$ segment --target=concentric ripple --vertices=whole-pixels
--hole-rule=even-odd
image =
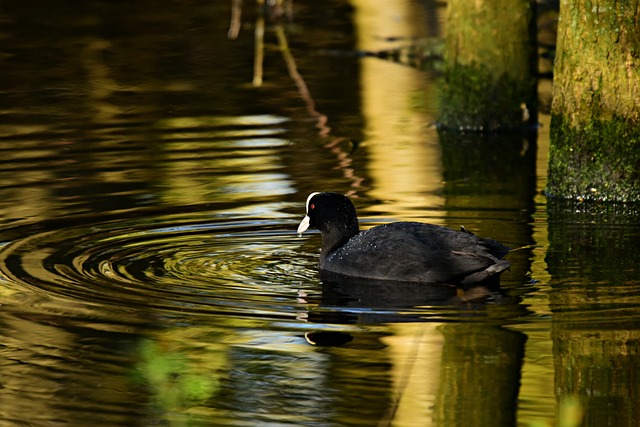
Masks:
[[[24,295],[55,299],[53,310],[83,316],[125,319],[129,322],[146,322],[144,314],[149,310],[180,322],[191,316],[231,315],[235,317],[309,321],[315,323],[367,323],[457,320],[486,315],[484,303],[493,303],[493,299],[480,299],[482,306],[459,305],[454,297],[456,291],[446,287],[428,287],[351,281],[347,283],[321,283],[317,270],[317,239],[298,239],[296,233],[297,219],[270,207],[258,210],[269,212],[266,218],[257,216],[253,205],[250,213],[233,211],[173,212],[144,212],[139,215],[125,217],[116,213],[101,217],[73,216],[53,221],[18,226],[0,231],[0,286]],[[503,307],[504,317],[511,317],[514,313]],[[510,305],[512,300],[500,298],[500,303]],[[521,310],[514,304],[515,313]]]
[[[0,252],[0,272],[6,285],[73,300],[111,306],[152,307],[170,311],[206,313],[229,313],[275,317],[291,317],[295,314],[297,292],[313,279],[313,257],[300,255],[301,240],[296,239],[293,222],[286,219],[226,218],[222,215],[193,214],[155,215],[136,218],[111,218],[71,221],[67,220],[65,226],[38,224],[3,231],[3,246]]]

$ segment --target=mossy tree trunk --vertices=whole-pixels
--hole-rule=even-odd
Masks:
[[[469,131],[491,131],[517,129],[522,128],[524,122],[536,122],[535,54],[535,33],[532,29],[534,3],[529,0],[450,0],[448,4],[445,55],[444,87],[439,122],[442,128]]]
[[[561,0],[556,60],[554,71],[554,95],[552,110],[548,195],[559,198],[622,201],[640,201],[640,0]]]

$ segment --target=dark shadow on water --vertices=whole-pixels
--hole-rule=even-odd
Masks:
[[[535,243],[532,238],[532,216],[535,211],[537,134],[533,133],[478,134],[474,133],[440,132],[439,135],[442,152],[445,206],[448,212],[448,227],[457,228],[463,225],[477,235],[494,239],[512,248],[524,247]],[[507,258],[511,263],[509,275],[513,277],[525,277],[531,270],[532,249],[528,248],[510,253]]]
[[[560,404],[567,396],[575,397],[583,409],[583,426],[635,426],[640,424],[640,410],[637,397],[640,393],[640,366],[637,359],[640,354],[640,217],[638,204],[586,203],[550,199],[548,203],[549,225],[549,248],[546,254],[546,260],[552,279],[549,297],[553,317],[551,333],[553,344],[555,375],[555,397]]]
[[[457,295],[457,287],[441,284],[430,284],[377,280],[361,278],[348,277],[332,273],[322,272],[320,276],[323,284],[323,300],[326,304],[377,308],[394,307],[401,308],[412,307],[418,305],[440,305],[445,304]]]
[[[487,282],[463,289],[451,285],[384,281],[347,277],[330,273],[321,273],[322,291],[317,310],[310,312],[308,320],[315,323],[339,324],[415,322],[436,321],[440,322],[453,321],[467,321],[475,318],[479,321],[486,317],[489,306],[504,306],[503,313],[498,317],[505,319],[526,314],[527,309],[520,304],[520,298],[512,296],[501,289],[498,281]]]
[[[504,327],[513,319],[526,315],[527,311],[519,298],[510,296],[495,283],[476,286],[465,290],[446,285],[372,281],[353,278],[338,280],[333,276],[327,281],[327,275],[322,275],[322,294],[318,310],[309,314],[309,321],[336,324],[376,324],[414,322],[439,322],[437,329],[444,337],[441,358],[439,388],[433,405],[433,426],[458,426],[475,425],[512,426],[516,424],[516,414],[527,335]],[[344,346],[348,348],[358,348],[366,344],[359,342],[366,338],[366,334],[329,330],[307,332],[305,337],[311,345],[323,347]],[[390,425],[383,422],[393,420],[398,403],[392,399],[388,404],[380,425]],[[414,343],[420,340],[419,332],[413,337]]]
[[[442,354],[439,388],[434,407],[433,425],[438,427],[465,426],[513,426],[517,424],[516,415],[524,355],[527,336],[521,332],[485,323],[454,323],[444,325],[440,330],[445,338]]]

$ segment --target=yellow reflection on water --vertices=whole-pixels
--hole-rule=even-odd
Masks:
[[[442,187],[442,176],[441,155],[436,131],[431,124],[435,119],[428,104],[433,99],[434,87],[426,74],[407,66],[372,57],[365,57],[360,62],[361,98],[362,112],[365,123],[365,136],[364,147],[370,156],[368,165],[372,183],[369,195],[384,202],[370,209],[393,212],[395,216],[410,217],[413,209],[435,208],[443,205],[443,198],[439,195]],[[392,47],[385,37],[393,36],[401,39],[401,43],[408,44],[411,39],[424,32],[424,21],[415,18],[423,14],[418,5],[409,1],[390,2],[386,1],[353,1],[356,11],[354,18],[358,34],[358,49],[365,51],[377,51]]]
[[[394,361],[391,371],[394,382],[394,401],[397,406],[392,425],[405,426],[415,425],[427,426],[432,424],[431,417],[433,402],[438,390],[439,376],[444,338],[438,328],[441,324],[435,323],[410,323],[393,325],[393,329],[396,333],[385,338],[383,342],[389,346],[390,359]]]
[[[369,211],[392,212],[395,219],[414,219],[426,210],[443,206],[441,153],[437,133],[431,124],[436,120],[432,112],[436,109],[428,103],[434,99],[434,86],[426,74],[407,66],[372,57],[365,57],[360,60],[361,105],[365,126],[363,147],[370,158],[367,165],[372,182],[367,195],[381,201],[368,208]],[[386,338],[392,364],[391,370],[394,387],[394,398],[386,416],[393,425],[431,425],[431,408],[438,386],[443,337],[436,329],[436,324],[418,324],[394,324],[396,334]],[[354,20],[358,34],[358,49],[362,51],[377,51],[391,47],[385,37],[407,38],[401,44],[424,32],[424,20],[419,18],[423,12],[417,4],[410,1],[354,0],[355,13]],[[430,217],[429,222],[442,222]]]

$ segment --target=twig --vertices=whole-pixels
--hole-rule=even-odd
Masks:
[[[229,39],[233,40],[237,39],[241,25],[241,16],[242,0],[232,0],[231,18],[230,25],[227,36]]]
[[[295,60],[289,48],[288,42],[282,25],[278,24],[275,27],[275,31],[280,49],[282,53],[290,75],[297,87],[301,96],[305,102],[308,111],[317,121],[316,127],[320,128],[320,136],[326,136],[330,133],[331,128],[327,126],[327,116],[317,111],[315,106],[315,102],[313,99],[303,78],[298,71]]]
[[[264,0],[258,0],[258,15],[256,22],[254,37],[255,54],[254,55],[254,74],[252,83],[254,87],[261,87],[263,80],[263,71],[264,49],[264,34],[265,30],[264,5]]]
[[[289,48],[287,38],[282,25],[278,24],[275,27],[275,32],[278,40],[278,44],[284,58],[290,76],[296,85],[310,115],[316,119],[316,126],[319,130],[320,136],[331,139],[325,145],[338,159],[338,166],[343,172],[344,176],[352,181],[352,188],[359,188],[364,179],[357,176],[354,169],[350,167],[352,160],[348,152],[344,151],[340,145],[346,139],[342,137],[330,136],[331,128],[327,125],[328,119],[326,115],[321,113],[316,109],[315,102],[303,78],[299,72],[294,58]],[[355,196],[355,191],[348,193],[351,196]]]

